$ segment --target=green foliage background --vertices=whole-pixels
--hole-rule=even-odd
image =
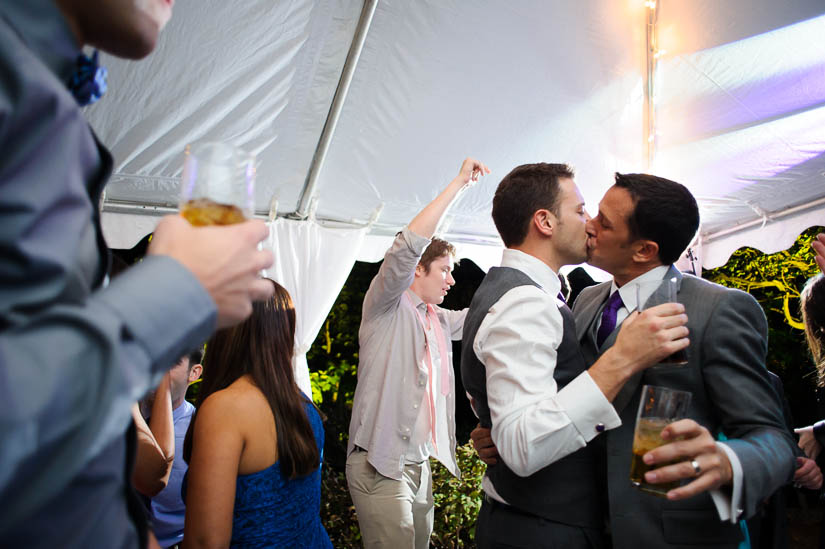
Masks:
[[[759,302],[767,316],[769,328],[769,342],[767,367],[781,378],[791,407],[796,425],[807,425],[821,418],[821,411],[817,403],[815,381],[815,369],[808,353],[799,308],[799,295],[806,281],[819,272],[810,244],[816,234],[824,231],[825,227],[811,227],[802,233],[788,250],[767,255],[754,248],[747,247],[736,250],[725,266],[703,272],[703,277],[714,282],[748,292]]]

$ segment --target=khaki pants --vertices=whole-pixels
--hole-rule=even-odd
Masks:
[[[420,464],[405,465],[401,481],[382,476],[367,460],[368,452],[356,449],[347,459],[346,474],[350,493],[355,506],[363,542],[365,548],[414,549],[427,549],[433,528],[433,512],[432,481],[430,465],[428,460]]]

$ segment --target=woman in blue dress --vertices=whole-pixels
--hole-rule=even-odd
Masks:
[[[295,383],[291,364],[295,326],[295,309],[288,292],[275,282],[273,299],[253,305],[252,316],[243,324],[217,332],[207,344],[204,366],[204,377],[198,401],[198,408],[189,430],[184,454],[189,464],[186,492],[184,547],[278,547],[325,548],[333,547],[320,521],[320,468],[323,451],[324,434],[319,412]]]

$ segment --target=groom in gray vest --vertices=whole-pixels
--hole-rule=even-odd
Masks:
[[[661,365],[638,372],[625,384],[613,402],[622,426],[605,433],[610,530],[614,549],[636,549],[642,541],[646,547],[674,547],[695,546],[736,549],[743,535],[736,521],[754,514],[758,504],[791,479],[794,468],[794,442],[783,423],[782,406],[766,371],[767,325],[763,311],[750,295],[683,274],[672,265],[691,242],[700,222],[696,201],[684,185],[648,174],[616,174],[616,181],[602,199],[597,216],[588,223],[588,263],[613,274],[613,281],[585,289],[576,300],[574,311],[577,334],[586,364],[609,354],[624,319],[636,308],[636,282],[676,277],[679,285],[677,300],[685,306],[690,336],[687,365]],[[690,391],[693,395],[687,419],[668,425],[663,434],[674,442],[647,453],[645,462],[664,465],[646,475],[646,481],[656,483],[687,479],[691,481],[660,498],[635,490],[628,481],[634,427],[642,386],[648,384]]]
[[[482,427],[489,428],[501,459],[489,468],[482,484],[486,495],[478,518],[476,534],[477,547],[554,547],[575,548],[606,547],[603,516],[605,487],[604,451],[598,447],[598,434],[622,425],[611,403],[623,384],[639,371],[688,344],[684,306],[671,303],[631,315],[611,349],[588,369],[577,340],[572,314],[560,296],[559,267],[584,261],[586,254],[586,223],[590,221],[568,165],[543,163],[518,166],[500,182],[493,201],[493,219],[506,246],[500,267],[491,269],[474,296],[465,321],[461,370],[464,386],[471,397]]]

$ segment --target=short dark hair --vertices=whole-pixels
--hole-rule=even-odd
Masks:
[[[267,300],[253,302],[251,315],[243,323],[215,332],[207,344],[206,371],[200,390],[196,407],[199,409],[210,395],[229,386],[244,375],[248,375],[257,388],[267,400],[274,417],[281,474],[290,479],[306,476],[319,469],[320,456],[306,408],[311,402],[301,391],[295,382],[292,364],[296,319],[295,308],[291,296],[283,286],[273,281],[274,295]],[[192,418],[184,445],[184,460],[191,458],[192,438],[195,423],[199,420],[197,415]]]
[[[530,221],[537,210],[546,209],[558,216],[559,183],[559,179],[574,177],[573,169],[565,164],[536,163],[521,165],[515,168],[502,179],[493,198],[492,216],[496,227],[506,247],[522,244],[527,235]]]
[[[643,239],[655,241],[659,248],[658,256],[662,264],[668,265],[676,262],[688,246],[698,230],[700,219],[698,205],[690,191],[683,185],[667,179],[647,174],[625,174],[615,173],[615,185],[628,191],[633,199],[634,208],[628,220],[632,240]]]
[[[202,363],[203,359],[204,352],[202,347],[200,347],[195,349],[188,354],[189,362],[189,367],[190,371],[194,365]]]
[[[432,262],[437,259],[445,255],[449,255],[455,258],[456,254],[456,249],[452,244],[444,240],[437,238],[433,238],[418,263],[426,270],[424,271],[428,273]]]

